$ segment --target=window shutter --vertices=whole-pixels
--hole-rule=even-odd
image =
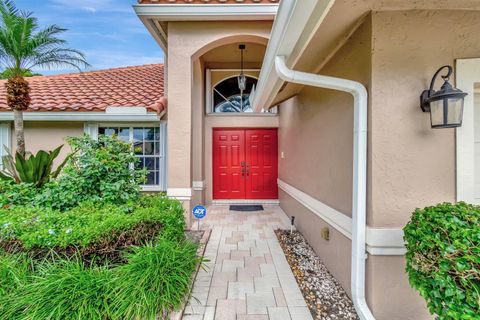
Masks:
[[[9,123],[0,123],[0,168],[2,168],[2,157],[6,154],[5,147],[11,149],[11,124]]]
[[[99,125],[96,123],[85,123],[84,126],[84,133],[90,135],[93,139],[97,140],[98,138],[98,131]]]

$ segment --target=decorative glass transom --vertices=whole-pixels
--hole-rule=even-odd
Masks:
[[[257,79],[245,75],[246,81],[245,90],[240,90],[239,85],[238,77],[234,76],[224,80],[217,84],[213,89],[213,107],[214,112],[253,112],[251,105],[251,100],[255,91]]]

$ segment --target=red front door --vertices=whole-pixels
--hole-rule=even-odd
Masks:
[[[214,129],[213,134],[213,195],[214,199],[277,199],[278,195],[277,182],[277,129]]]

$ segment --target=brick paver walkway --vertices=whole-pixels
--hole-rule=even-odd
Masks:
[[[288,218],[278,206],[264,205],[265,211],[249,212],[233,212],[228,210],[228,206],[209,206],[207,217],[203,219],[200,225],[202,229],[210,228],[212,232],[204,256],[211,261],[206,263],[206,270],[201,269],[198,274],[194,286],[191,298],[186,308],[183,320],[245,320],[264,319],[281,320],[285,319],[300,320],[312,319],[303,297],[274,232],[278,228],[286,228],[288,224]]]

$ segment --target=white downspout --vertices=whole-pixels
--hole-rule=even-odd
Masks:
[[[352,255],[351,288],[352,298],[356,310],[361,320],[374,320],[374,317],[366,302],[365,295],[365,278],[366,250],[365,246],[366,232],[366,192],[367,182],[366,178],[367,164],[367,132],[368,96],[365,87],[359,82],[338,78],[296,71],[289,69],[285,63],[285,57],[281,56],[275,56],[275,70],[279,77],[285,81],[300,84],[347,92],[353,96],[354,100],[354,139],[353,162],[353,190],[352,213]]]

